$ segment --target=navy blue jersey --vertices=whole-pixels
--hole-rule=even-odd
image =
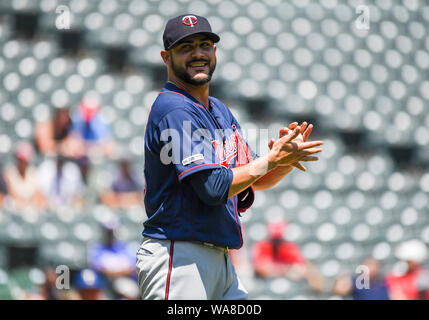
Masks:
[[[201,241],[232,248],[240,248],[242,244],[241,226],[237,209],[237,196],[227,199],[226,203],[218,205],[208,205],[200,199],[186,177],[200,171],[224,167],[230,169],[249,162],[257,156],[242,138],[239,124],[227,107],[217,99],[209,97],[210,108],[205,107],[189,94],[171,83],[167,83],[151,107],[145,133],[145,165],[144,172],[146,185],[144,201],[147,217],[142,235],[159,239],[194,241]]]

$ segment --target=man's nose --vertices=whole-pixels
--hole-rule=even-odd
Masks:
[[[195,46],[193,51],[192,52],[192,58],[196,59],[201,58],[204,56],[203,51],[200,47],[201,46]]]

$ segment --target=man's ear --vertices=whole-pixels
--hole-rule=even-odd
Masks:
[[[216,54],[217,46],[216,45],[213,45],[214,51]]]
[[[165,64],[168,65],[170,64],[170,53],[166,50],[161,50],[160,54]]]

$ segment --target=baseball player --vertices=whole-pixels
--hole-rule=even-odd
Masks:
[[[280,138],[269,142],[270,151],[262,156],[256,155],[242,138],[240,125],[227,107],[219,100],[209,95],[209,82],[216,66],[216,43],[221,39],[213,32],[206,18],[195,15],[180,15],[168,21],[163,34],[164,50],[160,53],[168,71],[168,81],[151,107],[145,133],[145,165],[144,172],[146,184],[144,202],[148,219],[144,222],[143,241],[137,253],[136,267],[142,299],[247,299],[248,294],[236,274],[228,253],[228,249],[238,249],[244,244],[239,217],[253,202],[254,190],[270,189],[295,167],[305,170],[299,162],[318,160],[314,155],[321,152],[322,141],[306,142],[313,126],[304,123],[299,127],[297,122],[280,130]]]

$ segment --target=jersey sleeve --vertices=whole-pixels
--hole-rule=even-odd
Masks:
[[[219,160],[217,158],[214,146],[212,144],[213,138],[209,130],[203,127],[196,115],[184,108],[179,108],[171,111],[163,117],[158,126],[160,138],[160,159],[163,164],[173,164],[175,168],[179,181],[181,181],[188,176],[199,171],[213,169],[221,167]]]
[[[201,172],[194,174],[189,177],[189,180],[194,190],[202,201],[209,205],[216,205],[225,204],[228,199],[228,194],[233,178],[233,172],[229,169],[222,167],[215,169]]]

